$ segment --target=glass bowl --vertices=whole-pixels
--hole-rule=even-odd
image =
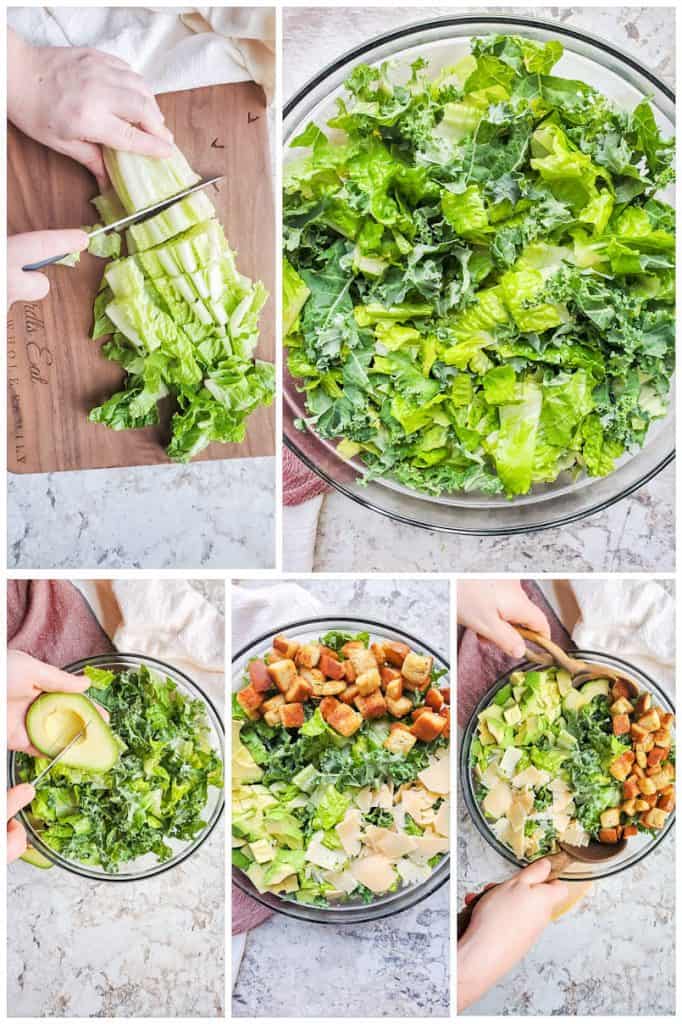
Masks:
[[[20,812],[19,817],[25,827],[29,843],[54,864],[82,877],[98,881],[131,882],[156,876],[182,863],[198,850],[216,827],[224,808],[224,790],[209,786],[204,816],[206,820],[206,827],[191,840],[171,839],[166,840],[174,852],[170,858],[160,863],[152,852],[122,865],[117,873],[108,872],[101,868],[83,864],[64,857],[44,843],[32,825],[25,810]],[[176,668],[155,658],[135,654],[113,653],[83,659],[65,666],[64,671],[80,675],[88,665],[117,672],[145,665],[160,674],[169,677],[184,694],[203,703],[209,725],[209,741],[224,762],[224,726],[218,711],[210,699],[196,683]],[[10,785],[18,784],[16,760],[14,754],[10,754],[9,767]]]
[[[293,423],[305,415],[303,399],[285,365],[284,374],[283,430],[285,443],[307,466],[338,491],[367,508],[406,524],[458,534],[485,535],[517,534],[555,527],[595,514],[635,491],[659,473],[674,457],[675,428],[672,385],[668,416],[652,425],[643,449],[622,456],[610,477],[572,479],[565,473],[555,483],[535,486],[530,494],[511,499],[474,493],[443,495],[436,499],[384,478],[363,485],[361,460],[346,460],[337,455],[335,441],[320,439],[312,430],[299,431]],[[424,55],[434,73],[465,55],[471,37],[511,31],[541,41],[560,39],[566,52],[557,66],[557,74],[591,83],[624,109],[632,110],[643,97],[649,97],[658,123],[667,135],[674,133],[674,92],[636,60],[602,40],[557,23],[495,14],[440,18],[394,30],[348,52],[313,77],[285,106],[283,135],[285,163],[288,144],[310,120],[323,127],[335,108],[335,99],[343,94],[343,82],[353,67],[360,63],[377,64],[390,59],[408,76],[410,62]],[[673,188],[663,197],[674,203]]]
[[[450,857],[447,853],[425,881],[376,898],[371,904],[363,904],[359,899],[327,908],[298,903],[270,893],[260,893],[241,870],[233,866],[232,879],[240,890],[258,902],[277,912],[296,919],[326,924],[349,924],[377,920],[411,908],[431,895],[450,879]],[[428,643],[404,631],[370,619],[341,616],[333,617],[326,616],[293,622],[276,628],[248,644],[234,655],[232,666],[232,692],[240,690],[248,663],[252,658],[260,656],[272,645],[272,640],[280,633],[300,642],[308,642],[333,629],[355,633],[367,630],[373,639],[380,637],[403,642],[418,651],[425,651],[434,657],[434,665],[450,672],[449,662]]]
[[[479,833],[498,853],[517,868],[526,866],[530,861],[518,858],[494,835],[475,798],[475,781],[470,760],[470,751],[476,728],[479,713],[491,703],[496,693],[507,681],[512,672],[536,670],[538,665],[528,660],[510,669],[500,677],[480,701],[471,716],[464,731],[460,753],[460,778],[466,807]],[[663,828],[653,837],[640,833],[628,840],[625,848],[611,859],[599,864],[572,863],[559,875],[563,881],[585,881],[609,877],[637,864],[660,845],[673,827],[675,816],[674,810],[668,817]],[[656,702],[667,711],[675,713],[675,708],[670,698],[653,679],[635,666],[620,658],[601,652],[581,649],[568,652],[576,657],[606,665],[626,673],[643,689],[651,692]]]

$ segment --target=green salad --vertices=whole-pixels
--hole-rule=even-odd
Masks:
[[[182,693],[171,680],[143,666],[118,673],[87,666],[85,673],[91,684],[86,694],[44,694],[30,707],[27,725],[32,742],[46,752],[44,758],[17,754],[19,779],[31,782],[80,727],[87,724],[86,734],[41,783],[27,813],[43,843],[68,859],[116,872],[122,865],[151,853],[161,862],[172,856],[171,840],[192,841],[206,826],[204,815],[209,787],[223,786],[223,765],[218,752],[211,746],[209,724],[203,703]],[[102,719],[92,701],[109,712],[108,726]]]
[[[542,44],[517,36],[494,35],[473,40],[470,54],[434,76],[421,58],[407,75],[389,64],[354,67],[326,131],[312,122],[291,142],[283,177],[284,250],[283,311],[289,370],[304,394],[306,413],[298,426],[337,441],[340,455],[364,462],[366,480],[385,477],[427,494],[469,491],[512,498],[559,478],[611,474],[620,455],[642,446],[651,423],[667,413],[674,358],[675,215],[659,193],[674,180],[674,142],[662,137],[648,99],[628,111],[619,109],[591,85],[552,74],[564,51],[559,40]]]
[[[434,668],[433,658],[413,651],[405,644],[377,637],[371,645],[368,633],[352,635],[335,630],[311,643],[276,636],[272,650],[249,662],[242,686],[233,699],[232,794],[233,865],[245,873],[259,892],[268,892],[306,904],[326,907],[351,900],[369,903],[383,895],[426,881],[449,850],[449,689],[438,682],[444,671]]]

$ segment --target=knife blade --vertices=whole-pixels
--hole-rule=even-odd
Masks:
[[[133,224],[141,223],[162,212],[191,195],[221,180],[225,175],[219,175],[207,179],[203,179],[182,191],[155,203],[141,210],[126,216],[108,225],[101,226],[88,233],[89,240],[97,236],[114,230],[121,231]],[[70,254],[66,253],[48,258],[23,266],[22,270],[28,272],[37,271],[47,266],[58,262]]]
[[[85,733],[92,720],[93,719],[89,719],[68,743],[32,781],[31,779],[31,785],[36,789],[42,780],[61,759],[75,744]]]

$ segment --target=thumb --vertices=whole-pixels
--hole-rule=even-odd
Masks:
[[[510,624],[498,617],[491,626],[488,636],[500,649],[513,658],[520,659],[524,657],[526,647],[524,639],[520,635]]]
[[[7,820],[13,818],[22,808],[31,803],[35,795],[35,788],[29,783],[23,783],[12,788],[7,791]]]
[[[546,882],[551,871],[552,864],[549,858],[545,857],[532,863],[521,871],[519,875],[520,880],[528,886],[540,884]]]
[[[26,850],[27,846],[26,832],[23,826],[20,822],[14,820],[10,820],[7,826],[7,862],[10,863],[20,858]]]

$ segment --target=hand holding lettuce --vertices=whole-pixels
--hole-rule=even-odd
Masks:
[[[673,180],[673,145],[661,135],[647,100],[630,112],[615,109],[594,87],[551,74],[563,51],[559,42],[541,44],[514,36],[492,36],[473,41],[471,55],[432,78],[423,59],[415,62],[409,81],[400,85],[390,66],[354,68],[328,134],[312,123],[291,144],[291,159],[284,168],[284,228],[283,315],[290,370],[305,393],[306,415],[300,426],[339,441],[340,454],[363,459],[366,479],[389,477],[424,493],[470,491],[517,496],[562,474],[602,476],[612,472],[618,456],[643,444],[651,422],[666,414],[674,350],[674,211],[656,195]]]

